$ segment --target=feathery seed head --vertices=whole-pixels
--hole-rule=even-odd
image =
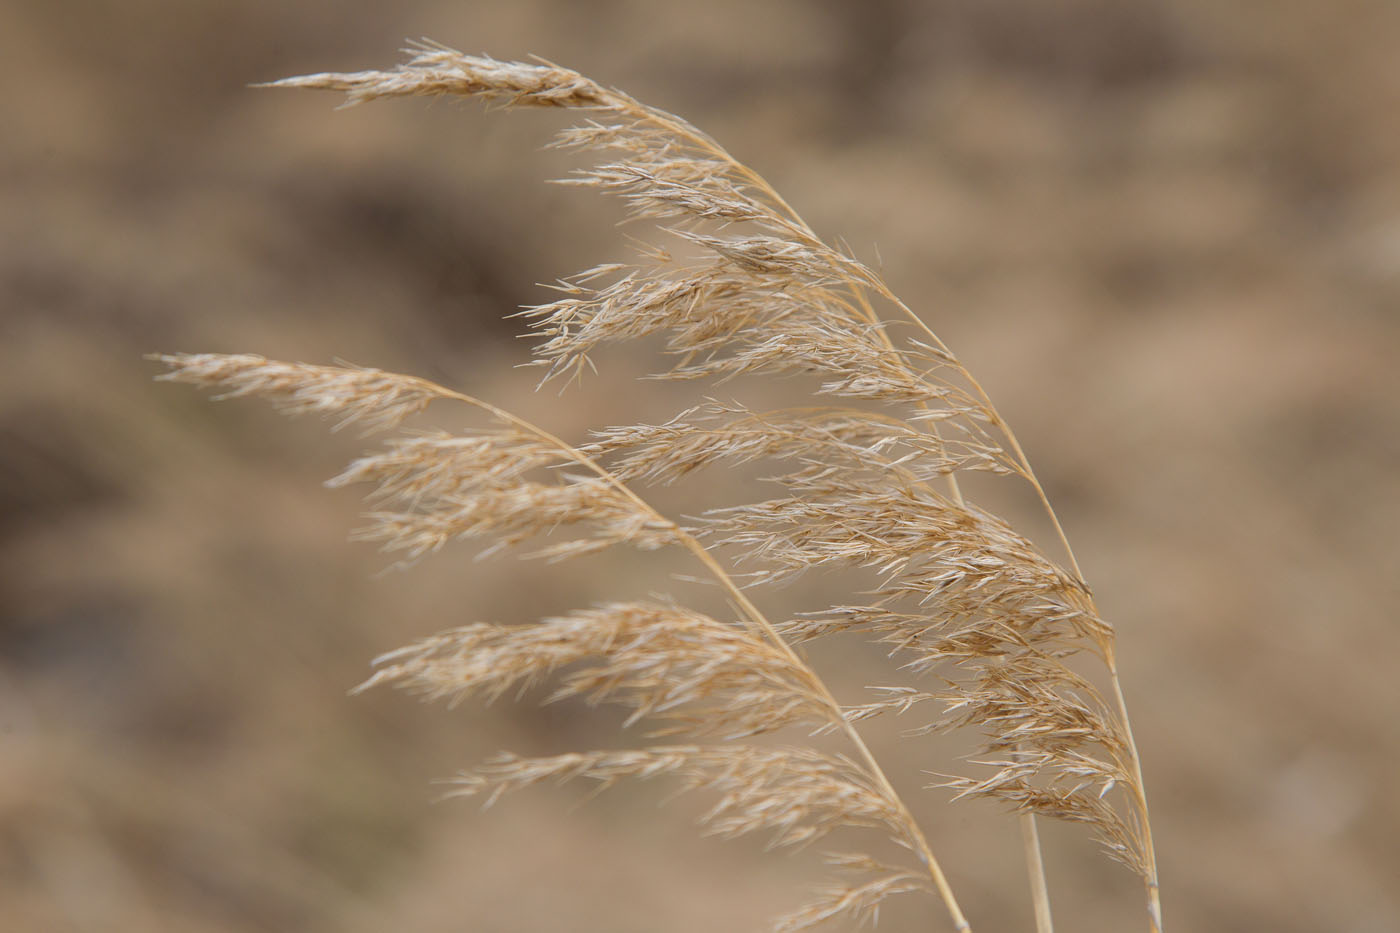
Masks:
[[[670,603],[613,603],[522,625],[471,623],[382,656],[362,689],[385,683],[453,703],[555,685],[545,699],[619,704],[658,734],[687,736],[696,743],[492,760],[460,777],[454,794],[498,796],[545,781],[587,780],[605,787],[627,778],[670,777],[719,797],[704,819],[709,831],[729,836],[768,831],[775,845],[801,845],[843,828],[875,829],[909,852],[908,864],[886,866],[863,854],[834,859],[856,878],[831,885],[777,928],[793,932],[833,918],[872,919],[886,898],[912,891],[937,891],[958,930],[970,929],[928,841],[854,725],[877,716],[931,712],[912,734],[977,729],[983,749],[970,774],[949,776],[939,785],[960,798],[987,798],[1021,812],[1086,824],[1108,853],[1144,877],[1154,930],[1161,930],[1154,859],[1139,762],[1116,681],[1112,636],[1066,547],[1068,570],[1000,519],[965,499],[958,478],[973,471],[1018,478],[1050,508],[1019,444],[974,378],[871,268],[821,240],[762,178],[689,123],[551,63],[509,63],[424,44],[396,69],[289,77],[270,86],[341,90],[350,105],[382,97],[453,95],[513,106],[585,110],[583,122],[559,133],[555,146],[607,156],[563,181],[617,197],[695,255],[682,261],[657,244],[641,244],[635,261],[604,264],[559,282],[557,299],[521,312],[539,339],[534,356],[549,378],[580,376],[603,346],[661,334],[670,363],[654,377],[725,382],[740,376],[811,374],[827,404],[769,410],[710,400],[659,424],[610,427],[580,447],[478,399],[411,377],[367,369],[282,363],[247,355],[159,355],[170,371],[159,378],[266,398],[288,413],[318,412],[374,429],[391,429],[438,398],[463,402],[487,414],[490,425],[470,433],[403,433],[350,465],[329,485],[365,484],[376,509],[357,536],[413,559],[464,537],[486,539],[485,553],[570,530],[534,553],[555,560],[622,545],[687,551],[724,590],[739,618],[729,623]],[[703,466],[776,463],[781,495],[706,512],[684,529],[635,493],[633,485],[680,482]],[[751,584],[789,582],[814,569],[855,566],[877,575],[866,600],[771,623],[720,555],[736,552]],[[867,704],[842,705],[793,645],[844,632],[887,645],[900,666]],[[1098,658],[1115,684],[1116,708],[1070,663]],[[793,727],[807,730],[806,744],[769,746],[736,741]],[[842,736],[854,755],[827,752],[812,743],[821,735]]]

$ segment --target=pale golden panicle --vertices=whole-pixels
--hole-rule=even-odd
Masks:
[[[1103,624],[1075,606],[1083,599],[1077,583],[1002,522],[975,507],[958,504],[922,486],[907,486],[895,481],[878,484],[838,468],[818,473],[796,471],[780,478],[792,494],[754,503],[713,510],[704,517],[702,531],[708,539],[739,548],[745,560],[759,567],[753,578],[757,582],[785,582],[808,570],[828,565],[871,567],[883,577],[880,596],[911,596],[929,611],[952,607],[957,615],[1017,609],[1025,622],[1081,623],[1081,634],[1107,635]],[[968,601],[949,607],[954,598]]]
[[[971,665],[976,673],[947,698],[945,714],[926,729],[948,731],[970,725],[981,727],[988,737],[979,764],[993,772],[981,778],[951,777],[935,786],[955,789],[960,797],[984,797],[1052,818],[1087,824],[1107,853],[1141,875],[1146,872],[1146,852],[1137,811],[1115,805],[1108,795],[1133,783],[1132,750],[1124,731],[1095,688],[1057,660],[1026,651],[998,663],[982,662]]]
[[[481,552],[482,556],[566,529],[581,532],[579,537],[541,547],[529,555],[553,560],[597,552],[624,543],[643,550],[654,550],[676,542],[676,528],[619,491],[616,485],[592,475],[560,473],[557,483],[519,480],[474,483],[470,491],[443,494],[428,500],[416,500],[408,509],[372,511],[366,515],[369,524],[355,532],[356,540],[380,543],[386,552],[404,552],[409,560],[440,549],[451,541],[488,536],[495,542]]]
[[[414,387],[423,399],[455,399],[483,408],[499,424],[467,435],[413,434],[391,439],[383,451],[361,457],[330,483],[371,485],[370,500],[399,505],[402,510],[373,513],[363,536],[416,556],[456,537],[487,535],[497,542],[488,551],[568,526],[592,526],[582,537],[543,549],[546,556],[568,556],[623,542],[647,548],[679,543],[699,554],[746,612],[745,625],[732,625],[671,605],[615,604],[525,626],[470,625],[380,658],[380,670],[361,688],[386,682],[454,701],[477,693],[489,698],[559,675],[552,699],[578,696],[593,702],[617,702],[657,724],[656,734],[721,735],[728,741],[794,725],[821,732],[848,731],[863,761],[802,748],[723,745],[685,746],[501,761],[464,779],[463,790],[498,792],[551,777],[585,776],[603,781],[672,773],[724,795],[706,819],[711,829],[727,836],[768,829],[782,845],[813,841],[842,826],[882,829],[918,857],[927,885],[943,893],[958,929],[967,928],[922,833],[850,725],[871,711],[844,709],[688,532],[663,518],[582,451],[482,402],[420,380],[375,373],[368,385]],[[233,387],[236,395],[263,394],[287,409],[383,417],[389,394],[354,390],[365,371],[284,364],[255,357],[171,357],[162,358],[178,378],[212,387]],[[912,889],[904,884],[860,886],[835,906],[855,912],[871,909],[879,898]]]
[[[581,536],[540,549],[536,555],[553,559],[590,553],[623,543],[651,551],[675,542],[676,526],[626,494],[616,482],[598,476],[555,470],[551,481],[526,480],[520,475],[539,465],[577,465],[579,460],[543,438],[510,426],[458,439],[439,434],[395,440],[386,453],[362,457],[329,483],[334,486],[363,481],[377,484],[373,498],[398,502],[403,508],[369,512],[369,524],[355,534],[358,540],[379,542],[387,552],[401,552],[411,560],[463,538],[491,536],[496,543],[487,553],[565,528],[581,529]],[[318,413],[340,415],[337,427],[358,421],[371,429],[388,429],[438,399],[464,399],[460,395],[421,379],[374,370],[286,363],[251,355],[226,356],[202,354],[155,356],[171,368],[161,379],[229,389],[218,398],[260,395],[288,414]]]
[[[736,402],[724,403],[713,401],[683,411],[665,423],[612,428],[595,434],[595,440],[583,448],[592,456],[605,458],[609,469],[625,482],[671,483],[709,465],[737,466],[762,461],[797,461],[804,476],[809,468],[828,469],[834,464],[866,474],[876,483],[927,484],[956,471],[1014,472],[1003,451],[969,440],[939,439],[905,421],[868,410],[834,407],[817,407],[756,412]]]
[[[873,568],[883,576],[872,605],[822,612],[784,627],[784,635],[802,639],[865,627],[896,648],[908,673],[937,673],[952,685],[935,694],[889,688],[894,695],[848,712],[863,719],[884,712],[904,713],[936,697],[946,704],[945,713],[918,731],[950,731],[967,726],[979,727],[985,737],[984,756],[1017,755],[1015,769],[999,764],[992,778],[966,778],[951,783],[967,796],[987,797],[1049,817],[1092,823],[1110,854],[1139,871],[1146,871],[1145,841],[1137,834],[1138,813],[1122,814],[1102,801],[1109,791],[1132,784],[1132,749],[1122,726],[1092,684],[1069,668],[1063,660],[1085,649],[1104,652],[1112,631],[1098,618],[1079,584],[998,519],[914,487],[872,485],[846,471],[831,471],[811,479],[798,475],[784,478],[804,494],[711,512],[705,529],[716,543],[737,548],[746,560],[761,567],[748,576],[754,583],[785,582],[819,567],[848,564]]]
[[[639,162],[608,163],[559,180],[563,183],[596,188],[621,198],[629,207],[632,216],[660,219],[683,218],[729,222],[748,221],[771,224],[775,221],[771,209],[750,197],[738,186],[723,175],[724,165],[716,160],[669,157],[661,159],[643,150]]]
[[[410,61],[390,72],[326,73],[276,81],[273,86],[322,88],[347,92],[351,104],[381,96],[449,94],[481,97],[522,105],[544,105],[609,111],[614,123],[598,118],[561,136],[561,145],[614,151],[625,158],[577,173],[570,182],[593,185],[623,197],[638,215],[659,219],[745,221],[760,227],[761,233],[718,235],[672,226],[671,232],[713,253],[720,261],[710,268],[669,270],[676,278],[658,286],[685,295],[693,313],[743,323],[732,331],[749,335],[750,351],[727,365],[713,361],[684,373],[694,376],[758,371],[778,365],[785,369],[811,368],[841,374],[826,390],[856,397],[929,401],[941,397],[948,389],[909,369],[909,354],[893,354],[886,340],[851,324],[852,314],[883,333],[861,290],[883,285],[870,269],[821,242],[761,179],[688,123],[557,66],[499,62],[434,46],[417,50]],[[581,302],[570,299],[531,312],[551,340],[539,351],[558,371],[577,372],[601,337],[577,331]],[[608,339],[631,339],[655,328],[656,297],[627,290],[616,296],[606,286],[588,302],[609,322]],[[747,274],[730,280],[716,301],[705,301],[705,279],[716,271]],[[826,294],[789,295],[800,284],[825,288]],[[808,334],[792,334],[806,307]],[[735,289],[748,290],[753,308],[736,299]],[[962,370],[946,351],[941,363]]]
[[[789,282],[778,291],[723,262],[671,267],[669,260],[660,260],[655,268],[633,268],[606,284],[588,285],[575,278],[560,284],[567,297],[521,312],[544,339],[536,348],[536,357],[550,369],[547,377],[575,372],[605,343],[631,340],[666,331],[668,350],[682,359],[678,367],[695,358],[711,358],[735,341],[752,343],[794,327],[838,323],[854,329],[866,323],[837,301],[827,286]],[[704,373],[677,371],[677,377]]]
[[[801,909],[781,918],[775,927],[775,933],[796,933],[835,919],[846,918],[863,925],[878,923],[880,906],[889,897],[905,893],[930,892],[928,880],[917,873],[886,865],[863,854],[829,854],[826,860],[844,876],[835,882],[818,886],[814,891],[811,901]]]
[[[352,73],[323,73],[288,78],[268,83],[262,86],[289,88],[303,87],[344,91],[351,105],[384,97],[445,95],[476,96],[520,106],[586,108],[610,106],[610,92],[575,72],[553,66],[500,62],[481,56],[468,56],[449,49],[424,45],[417,49],[411,62],[388,71],[375,70]]]
[[[548,367],[547,379],[562,374],[579,375],[601,345],[666,332],[666,350],[680,359],[664,376],[683,379],[728,378],[751,373],[813,373],[828,376],[818,393],[888,403],[917,403],[941,419],[962,419],[962,429],[992,447],[995,443],[982,425],[992,420],[984,405],[955,381],[961,369],[946,356],[912,345],[896,351],[882,323],[872,322],[841,286],[853,273],[830,263],[832,256],[774,237],[712,237],[689,231],[672,232],[721,253],[723,261],[673,266],[668,262],[631,270],[614,281],[586,286],[575,281],[560,284],[567,296],[524,312],[544,339],[535,350],[541,364]]]
[[[476,624],[439,635],[376,659],[380,669],[360,689],[386,682],[431,698],[445,698],[454,704],[478,692],[493,700],[512,688],[532,686],[564,667],[570,667],[548,700],[582,697],[591,703],[610,702],[631,708],[628,725],[647,718],[665,722],[655,733],[701,735],[719,734],[728,741],[799,724],[826,724],[833,717],[810,670],[744,629],[677,606],[629,603],[613,604],[531,624],[510,626]]]
[[[501,754],[458,777],[458,795],[486,794],[489,803],[506,793],[546,781],[590,780],[607,788],[623,779],[681,776],[687,788],[717,791],[721,798],[701,818],[710,833],[731,838],[769,830],[774,846],[807,845],[839,828],[857,826],[880,829],[908,847],[906,818],[853,760],[805,748],[740,744],[670,745],[636,749],[574,753],[538,758]]]
[[[971,471],[1017,476],[1032,488],[1058,531],[1059,523],[1017,440],[975,379],[872,269],[822,241],[764,179],[687,122],[553,64],[512,64],[425,45],[394,70],[292,77],[274,85],[343,91],[349,104],[386,96],[455,95],[511,105],[582,110],[584,121],[558,135],[557,146],[606,154],[565,180],[621,198],[633,217],[655,222],[671,247],[643,245],[635,262],[604,264],[560,282],[558,299],[520,312],[540,337],[535,356],[548,378],[580,376],[607,345],[657,335],[672,359],[656,378],[726,380],[748,375],[812,376],[827,405],[756,412],[740,402],[698,405],[659,425],[617,426],[579,448],[486,403],[418,380],[372,371],[271,363],[256,357],[163,357],[173,379],[266,396],[288,411],[318,411],[382,428],[442,397],[466,402],[490,414],[494,426],[468,435],[408,435],[353,463],[333,484],[368,483],[379,507],[362,536],[413,557],[461,537],[486,536],[500,548],[569,528],[576,536],[543,548],[545,557],[571,556],[622,543],[648,548],[676,545],[699,562],[736,609],[737,625],[668,604],[614,604],[518,627],[468,625],[388,655],[366,685],[388,682],[435,697],[496,696],[553,679],[553,696],[622,704],[666,733],[744,737],[792,725],[842,735],[854,752],[849,758],[808,747],[700,744],[495,760],[461,777],[458,793],[496,795],[543,781],[582,778],[602,784],[671,774],[721,795],[707,825],[725,836],[769,829],[779,844],[805,843],[846,825],[879,829],[910,852],[909,863],[885,867],[864,854],[838,860],[858,877],[831,887],[779,927],[795,931],[830,918],[870,918],[889,895],[936,890],[956,930],[971,929],[932,848],[853,724],[883,714],[926,717],[917,732],[978,729],[984,741],[977,772],[943,781],[959,797],[985,797],[1022,811],[1086,824],[1110,853],[1143,876],[1152,930],[1161,930],[1155,866],[1140,765],[1117,678],[1112,629],[1102,618],[1066,544],[1067,569],[964,495],[958,477]],[[660,514],[627,484],[676,481],[709,464],[779,463],[781,495],[703,514],[687,529]],[[909,683],[880,684],[874,702],[840,705],[791,644],[841,632],[864,634],[890,647]],[[863,567],[877,577],[865,600],[771,623],[720,556],[738,554],[752,584],[786,582],[819,567]],[[1027,855],[1042,932],[1049,907],[1033,845]],[[1069,664],[1102,660],[1115,702]]]
[[[359,422],[369,431],[393,428],[409,416],[422,411],[435,399],[450,397],[448,392],[422,379],[369,368],[335,367],[273,361],[251,354],[155,354],[151,358],[170,367],[158,379],[226,390],[218,399],[261,396],[288,415],[317,414],[340,416],[336,428]]]
[[[384,451],[359,458],[326,484],[332,488],[364,483],[375,486],[368,496],[371,500],[419,503],[435,501],[445,496],[461,494],[486,484],[512,482],[541,467],[562,465],[569,462],[556,447],[525,431],[509,425],[470,434],[454,434],[438,431],[392,438],[386,443]]]
[[[546,781],[590,780],[603,789],[624,780],[672,776],[682,778],[686,790],[705,790],[719,795],[719,801],[700,817],[708,833],[731,838],[767,831],[772,846],[804,846],[842,828],[863,827],[884,831],[900,845],[917,850],[918,840],[909,838],[907,813],[892,803],[883,789],[873,785],[864,769],[849,759],[802,748],[743,745],[668,745],[650,748],[565,754],[539,758],[501,754],[457,778],[455,795],[485,795],[488,805],[504,794]],[[781,919],[774,929],[793,933],[833,919],[844,918],[859,922],[873,917],[882,902],[893,895],[934,890],[927,871],[890,868],[864,855],[830,858],[849,874],[876,876],[872,879],[845,880],[820,887],[807,906]]]

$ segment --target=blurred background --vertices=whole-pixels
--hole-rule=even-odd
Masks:
[[[250,90],[249,83],[311,71],[391,67],[405,38],[424,37],[505,59],[539,54],[688,117],[766,175],[819,231],[876,265],[981,379],[1025,442],[1112,621],[1152,799],[1168,926],[1180,930],[1387,931],[1399,926],[1400,552],[1400,65],[1400,7],[1391,1],[1022,0],[365,2],[229,0],[8,0],[0,11],[0,629],[0,903],[10,931],[742,931],[799,904],[817,859],[696,837],[689,802],[658,809],[665,787],[613,792],[584,804],[582,788],[531,791],[484,812],[469,802],[433,803],[441,779],[501,747],[538,754],[615,743],[616,715],[569,706],[428,707],[390,692],[347,698],[373,654],[469,620],[519,620],[668,586],[663,564],[620,553],[553,568],[452,549],[401,574],[370,547],[345,542],[361,507],[354,494],[318,486],[371,441],[278,417],[259,402],[214,404],[190,388],[153,383],[148,351],[225,351],[406,370],[512,406],[566,436],[685,404],[691,386],[638,393],[628,378],[650,362],[619,352],[577,393],[534,395],[527,347],[501,315],[548,295],[535,285],[624,254],[617,204],[543,182],[577,163],[543,148],[561,117],[424,101],[383,102],[339,113],[331,95]],[[917,789],[934,760],[887,735],[883,741],[980,929],[1031,929],[1014,820]],[[1053,898],[1068,930],[1144,929],[1137,883],[1074,832],[1045,828]],[[891,903],[881,930],[941,929],[914,900]],[[879,659],[858,653],[831,675],[840,693],[856,694]]]

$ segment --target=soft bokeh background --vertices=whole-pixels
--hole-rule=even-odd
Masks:
[[[768,176],[817,228],[876,263],[980,376],[1025,440],[1120,636],[1125,679],[1148,772],[1170,925],[1179,930],[1385,931],[1399,926],[1400,756],[1400,317],[1400,7],[1390,0],[1123,3],[1106,0],[585,2],[13,0],[0,6],[0,677],[0,903],[5,931],[748,930],[797,903],[814,864],[694,835],[687,803],[660,809],[664,788],[612,793],[581,806],[578,790],[534,791],[484,813],[469,803],[434,803],[431,783],[499,747],[543,753],[612,742],[615,717],[574,707],[441,710],[389,693],[346,698],[372,654],[472,619],[520,619],[667,586],[664,566],[619,554],[555,569],[450,551],[404,574],[345,537],[360,508],[354,496],[317,485],[370,441],[279,418],[257,403],[212,404],[189,388],[151,383],[150,350],[241,351],[409,370],[515,406],[566,435],[680,403],[680,394],[639,397],[626,378],[646,362],[621,353],[578,394],[538,397],[505,313],[546,294],[533,285],[621,254],[617,209],[586,192],[540,184],[573,163],[541,148],[559,118],[410,100],[335,113],[331,96],[248,90],[248,83],[300,72],[390,66],[404,37],[424,36],[500,57],[546,56],[691,118]],[[1030,929],[1013,821],[917,790],[926,749],[881,738],[982,929]],[[1070,831],[1046,830],[1060,923],[1077,930],[1142,929],[1135,882]],[[870,680],[876,660],[857,651],[832,677],[848,695]],[[892,905],[882,930],[940,929],[913,903]]]

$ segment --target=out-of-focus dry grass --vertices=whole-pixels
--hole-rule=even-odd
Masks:
[[[529,794],[491,811],[430,802],[429,781],[502,746],[539,752],[606,741],[612,726],[575,707],[436,710],[391,695],[345,698],[373,653],[471,618],[527,618],[654,586],[643,564],[475,565],[450,550],[407,573],[375,577],[385,560],[343,541],[358,504],[317,486],[363,443],[244,404],[212,405],[189,391],[151,384],[147,350],[247,351],[320,362],[334,357],[421,374],[511,404],[568,435],[636,401],[625,358],[575,396],[537,398],[502,314],[543,294],[530,286],[616,255],[616,206],[540,183],[570,163],[538,148],[557,125],[550,116],[402,102],[334,114],[329,97],[246,90],[247,83],[305,71],[390,65],[400,36],[424,35],[507,58],[539,53],[693,119],[763,171],[817,228],[871,257],[982,378],[1026,442],[1119,634],[1124,674],[1145,759],[1173,928],[1383,931],[1397,923],[1400,627],[1400,383],[1394,363],[1400,332],[1400,71],[1392,62],[1400,10],[1383,0],[1312,3],[917,3],[241,3],[146,0],[127,4],[9,4],[0,17],[0,557],[0,902],[12,930],[536,929],[745,929],[794,902],[805,868],[742,846],[694,840],[683,814],[624,792],[573,809],[573,792]],[[1012,822],[927,796],[924,813],[973,914],[987,929],[1028,928]],[[1048,832],[1052,890],[1069,926],[1107,930],[1136,900],[1133,882],[1070,832]],[[837,682],[857,688],[870,658],[855,658]],[[893,744],[911,768],[935,767],[917,748]],[[891,914],[884,929],[914,928],[909,914]]]

